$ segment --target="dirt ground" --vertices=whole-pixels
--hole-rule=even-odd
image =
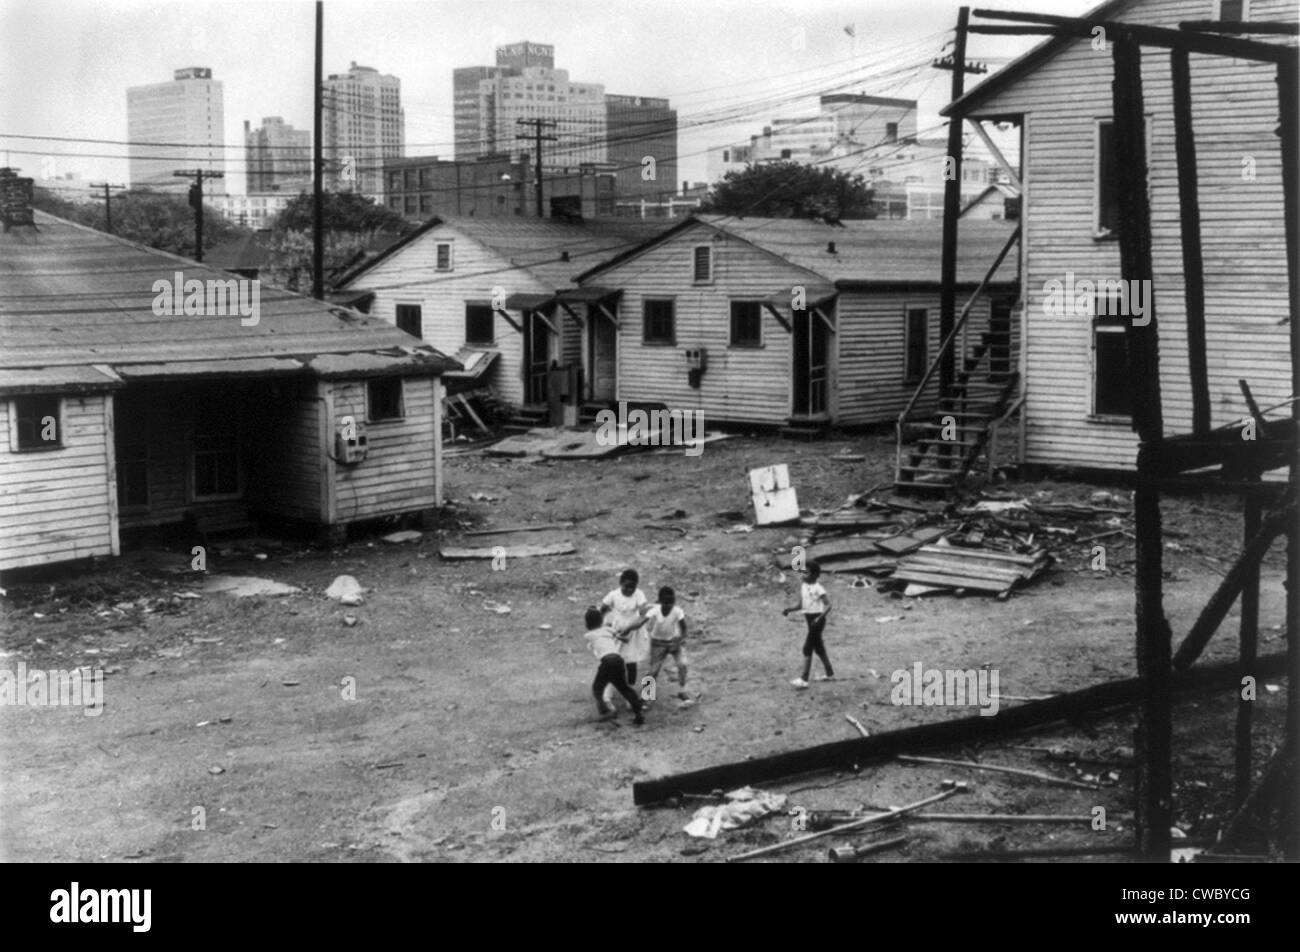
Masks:
[[[75,576],[9,587],[3,605],[0,667],[105,669],[105,708],[97,718],[69,708],[0,707],[0,856],[11,861],[713,861],[790,836],[791,817],[783,815],[704,841],[681,832],[696,806],[644,809],[632,806],[633,781],[856,736],[846,713],[875,733],[973,711],[892,705],[890,672],[913,667],[998,669],[1003,694],[1035,697],[1134,675],[1131,543],[1109,546],[1107,571],[1091,570],[1087,545],[1054,545],[1060,563],[1043,578],[1004,602],[984,597],[903,599],[827,575],[834,606],[825,638],[839,678],[796,692],[803,621],[778,612],[797,598],[798,577],[777,561],[806,535],[796,528],[737,530],[753,520],[746,469],[786,461],[804,509],[838,506],[849,495],[889,481],[893,456],[888,434],[809,444],[746,435],[708,445],[697,459],[672,451],[587,462],[456,457],[447,461],[448,508],[442,529],[401,545],[365,537],[333,550],[292,542],[212,543],[208,573],[253,575],[299,586],[302,593],[281,597],[170,597],[202,589],[187,546],[137,552]],[[809,809],[899,806],[932,794],[946,776],[969,781],[973,792],[942,805],[949,812],[1107,814],[1107,827],[911,823],[906,846],[871,857],[872,861],[915,861],[986,848],[1125,843],[1131,830],[1133,771],[1124,769],[1101,791],[1076,790],[988,772],[889,763],[765,785]],[[647,594],[672,584],[689,619],[692,705],[683,707],[664,690],[639,729],[624,710],[614,722],[598,722],[589,688],[596,664],[582,640],[581,609],[603,597],[625,566],[638,568]],[[1186,497],[1167,503],[1166,606],[1177,638],[1185,631],[1241,542],[1241,507],[1232,498]],[[1191,838],[1213,837],[1230,806],[1233,693],[1182,704],[1176,710],[1176,821]],[[1077,777],[1082,773],[1015,745],[1131,748],[1132,716],[1099,718],[982,747],[982,760]],[[440,543],[488,545],[572,541],[575,555],[448,564],[437,557]],[[1260,653],[1284,650],[1282,563],[1274,551],[1263,574]],[[1280,738],[1286,692],[1262,690],[1256,709],[1257,768]],[[996,488],[1086,502],[1096,484],[1011,481]],[[367,589],[363,606],[345,609],[321,593],[345,572]],[[572,528],[466,540],[464,529],[572,521]],[[1237,650],[1235,610],[1206,651],[1205,661],[1229,661]],[[776,858],[819,862],[839,840],[824,839]],[[836,461],[841,452],[866,453],[866,462]]]

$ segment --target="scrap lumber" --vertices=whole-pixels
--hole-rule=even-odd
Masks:
[[[913,552],[943,537],[949,529],[940,527],[930,527],[907,531],[886,539],[876,540],[875,544],[880,550],[893,555],[900,556]]]
[[[827,852],[832,862],[839,863],[854,862],[867,855],[900,846],[907,842],[907,837],[901,836],[857,847],[849,847],[833,848]]]
[[[1009,591],[1018,584],[1034,579],[1053,564],[1053,557],[1042,548],[1025,554],[1010,553],[981,548],[973,548],[944,545],[927,545],[899,560],[892,577],[900,581],[954,589],[961,588],[997,594]]]
[[[575,546],[570,542],[541,545],[494,546],[489,548],[442,547],[439,551],[440,556],[447,561],[482,559],[489,560],[499,557],[510,558],[521,558],[564,555],[576,552]]]
[[[913,813],[904,818],[907,822],[1036,824],[1091,825],[1095,818],[1089,815],[953,813]],[[853,820],[865,815],[859,811],[826,810],[809,812],[807,820],[810,829],[821,829]]]
[[[525,525],[469,531],[464,532],[463,535],[469,537],[501,534],[531,532],[572,528],[573,522],[535,525]]]
[[[896,528],[900,522],[900,517],[886,513],[874,512],[854,507],[800,518],[801,525],[823,530],[834,529],[855,529]]]
[[[1059,785],[1092,790],[1100,789],[1100,785],[1056,776],[1048,773],[1006,766],[938,758],[904,755],[898,755],[899,762],[909,763],[963,767],[972,769],[1003,773],[1035,779]]]
[[[944,720],[860,738],[844,740],[633,783],[633,802],[637,805],[653,804],[689,793],[707,793],[717,789],[733,789],[815,771],[851,769],[913,751],[949,747],[1002,737],[1087,714],[1134,706],[1145,697],[1145,681],[1132,678],[1108,682],[1051,698],[1000,710],[997,717],[974,716]],[[1240,674],[1237,660],[1222,664],[1200,666],[1175,674],[1169,681],[1174,690],[1184,693],[1204,692],[1238,685]],[[1257,677],[1276,677],[1285,671],[1286,655],[1274,654],[1260,659],[1256,667]]]
[[[897,564],[897,560],[888,556],[877,554],[868,555],[858,558],[847,558],[821,563],[823,571],[829,573],[862,573],[874,575],[887,575],[893,572]]]
[[[938,859],[965,861],[987,860],[998,861],[1012,861],[1024,858],[1067,857],[1101,855],[1137,855],[1136,846],[1110,846],[1060,847],[1045,847],[1014,850],[992,850],[963,852],[956,851],[939,854]]]

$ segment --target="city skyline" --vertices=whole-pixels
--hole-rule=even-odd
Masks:
[[[707,150],[716,143],[746,139],[774,116],[816,113],[818,93],[841,90],[919,99],[920,127],[938,124],[937,110],[947,102],[950,74],[927,66],[942,51],[946,31],[918,30],[919,16],[890,6],[813,2],[793,12],[775,5],[722,3],[702,7],[673,1],[650,10],[573,0],[556,4],[384,3],[377,8],[352,2],[325,3],[324,73],[329,76],[355,61],[402,79],[407,154],[451,159],[455,152],[452,70],[490,61],[497,47],[524,39],[555,46],[571,75],[616,93],[667,99],[679,114],[678,179],[705,182]],[[0,97],[0,140],[7,164],[41,177],[66,175],[123,182],[127,180],[125,91],[198,63],[224,82],[227,192],[245,192],[243,121],[278,115],[295,128],[310,130],[313,3],[174,3],[160,7],[124,0],[101,7],[75,1],[49,9],[27,0],[0,0],[0,32],[9,42],[0,63],[0,89],[24,93]],[[1032,45],[1031,39],[982,37],[972,44],[972,58],[988,60],[990,70]],[[958,3],[935,0],[918,4],[937,21],[955,19]],[[55,69],[40,50],[62,45],[79,69]],[[723,29],[735,41],[716,51],[710,45]],[[1008,0],[1007,7],[1032,9],[1035,0]],[[1061,13],[1079,13],[1091,4],[1078,0]]]

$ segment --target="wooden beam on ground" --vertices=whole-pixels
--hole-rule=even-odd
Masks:
[[[1098,783],[1088,783],[1068,778],[1064,778],[1043,772],[1005,766],[939,758],[922,757],[911,755],[899,755],[896,760],[906,763],[959,767],[1001,773],[1030,778],[1058,785],[1091,790],[1101,789]]]
[[[1070,857],[1104,855],[1138,854],[1138,850],[1132,845],[1116,846],[1055,847],[1033,848],[1017,850],[978,851],[966,852],[955,851],[938,854],[940,859],[964,861],[1012,861],[1029,858]]]
[[[1013,707],[1000,709],[996,717],[979,716],[944,720],[877,734],[867,738],[855,738],[633,783],[633,798],[636,805],[652,804],[688,794],[706,794],[823,770],[852,769],[915,751],[938,749],[1000,738],[1088,714],[1129,707],[1141,701],[1143,682],[1136,678],[1110,682]],[[1173,690],[1183,693],[1217,690],[1238,685],[1239,667],[1235,661],[1226,664],[1199,666],[1170,679]],[[1258,677],[1275,676],[1284,670],[1285,656],[1272,654],[1257,661]]]
[[[1242,596],[1239,656],[1241,678],[1255,677],[1254,668],[1257,652],[1258,611],[1260,578],[1259,563],[1255,563],[1247,569]],[[1252,709],[1256,698],[1243,699],[1239,691],[1235,730],[1235,775],[1234,806],[1240,808],[1248,795],[1252,779]],[[1249,545],[1250,540],[1259,533],[1262,520],[1261,507],[1257,498],[1247,497],[1244,502],[1245,544]]]
[[[1186,670],[1195,662],[1250,579],[1252,571],[1257,572],[1260,561],[1278,536],[1286,532],[1289,520],[1293,523],[1297,517],[1296,505],[1291,504],[1279,511],[1269,514],[1258,531],[1254,533],[1205,606],[1175,654],[1172,663],[1174,670]]]
[[[1154,861],[1167,862],[1170,855],[1170,829],[1172,821],[1172,724],[1170,682],[1171,631],[1162,607],[1163,545],[1158,489],[1151,479],[1153,455],[1158,456],[1164,436],[1160,384],[1157,321],[1153,297],[1148,294],[1146,324],[1140,327],[1131,319],[1125,327],[1133,424],[1140,437],[1134,507],[1136,544],[1135,597],[1137,671],[1145,693],[1139,711],[1136,744],[1138,766],[1135,823],[1138,843],[1144,855]],[[1153,281],[1151,221],[1146,148],[1146,128],[1140,45],[1126,32],[1113,36],[1113,119],[1120,252],[1122,278],[1128,283]]]
[[[442,547],[438,553],[445,560],[489,560],[499,558],[522,558],[573,554],[576,550],[572,543],[558,543],[549,545],[494,546],[490,548],[478,548]]]
[[[1177,169],[1189,368],[1194,434],[1205,435],[1210,431],[1211,414],[1206,351],[1204,267],[1202,250],[1196,154],[1193,124],[1189,55],[1186,49],[1173,49],[1170,54],[1172,80],[1176,162]]]
[[[481,536],[499,534],[518,533],[570,528],[574,525],[571,521],[564,523],[556,523],[535,525],[531,524],[509,527],[485,529],[464,532],[463,535],[467,537]]]

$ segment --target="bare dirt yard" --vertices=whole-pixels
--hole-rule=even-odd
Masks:
[[[1088,545],[1052,543],[1058,565],[1007,600],[939,595],[908,599],[851,584],[853,575],[823,576],[834,605],[825,638],[839,678],[797,691],[803,621],[778,610],[797,599],[799,577],[781,563],[807,533],[799,528],[755,528],[746,470],[785,461],[805,510],[832,507],[892,476],[892,439],[879,433],[809,445],[744,435],[708,445],[697,459],[672,451],[585,462],[459,456],[447,461],[449,505],[439,530],[399,545],[370,535],[333,550],[271,539],[211,544],[207,572],[255,576],[297,586],[299,594],[242,598],[204,591],[187,545],[132,553],[77,575],[9,585],[3,602],[0,667],[104,669],[103,715],[61,707],[0,706],[0,857],[13,861],[714,861],[791,836],[791,816],[781,814],[708,841],[681,832],[699,803],[643,810],[632,803],[632,782],[856,736],[849,713],[875,733],[973,711],[891,704],[891,671],[910,668],[997,669],[1003,695],[1037,697],[1134,675],[1132,545],[1123,535],[1110,540],[1106,570],[1092,569]],[[1133,770],[1049,762],[1031,747],[1071,746],[1122,755],[1132,744],[1132,714],[1093,718],[985,746],[929,753],[1100,780],[1101,790],[1072,789],[1008,775],[889,762],[764,785],[809,810],[899,806],[932,794],[947,776],[970,782],[972,793],[943,804],[950,812],[1089,814],[1103,805],[1107,827],[915,823],[903,847],[872,856],[875,861],[913,861],[994,848],[1123,844],[1131,834]],[[661,584],[675,587],[690,624],[690,706],[661,691],[642,728],[624,710],[615,721],[598,721],[589,688],[596,665],[583,640],[581,610],[607,593],[630,565],[652,599]],[[1176,823],[1190,838],[1211,840],[1230,813],[1234,692],[1182,702],[1176,710]],[[1241,505],[1230,497],[1184,497],[1167,503],[1166,606],[1177,638],[1185,632],[1241,543]],[[441,561],[439,546],[565,542],[577,547],[572,555],[491,561]],[[1284,650],[1281,554],[1273,552],[1262,576],[1260,653]],[[1280,740],[1286,693],[1262,686],[1256,710],[1256,769]],[[1096,484],[1011,481],[995,489],[1086,502]],[[353,574],[366,590],[364,605],[345,608],[322,593],[339,574]],[[1235,610],[1206,651],[1205,662],[1236,657]],[[466,538],[465,530],[569,522],[562,530]],[[823,861],[832,840],[778,854],[777,859]],[[1108,487],[1127,505],[1127,489]]]

